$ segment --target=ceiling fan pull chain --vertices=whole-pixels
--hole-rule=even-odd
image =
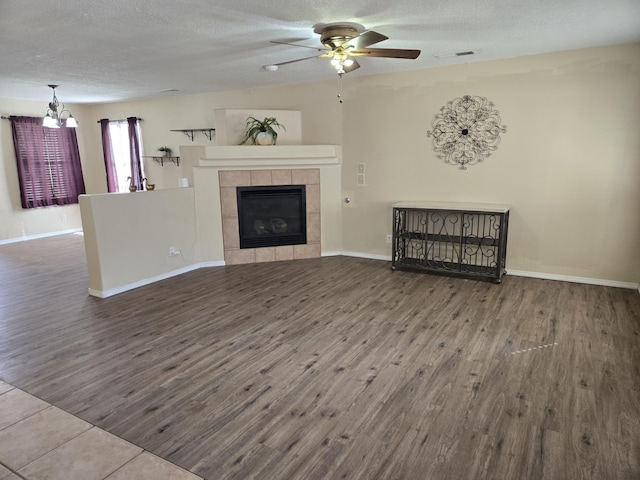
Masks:
[[[339,100],[339,103],[343,104],[342,93],[342,80],[343,74],[341,73],[338,74],[339,78],[338,92],[337,96]]]

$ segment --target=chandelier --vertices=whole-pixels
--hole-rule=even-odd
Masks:
[[[76,120],[69,111],[64,108],[64,104],[59,103],[54,90],[59,86],[57,85],[48,85],[53,91],[53,100],[48,104],[48,108],[46,114],[43,119],[43,126],[50,128],[59,128],[62,126],[73,128],[77,128],[78,124]]]

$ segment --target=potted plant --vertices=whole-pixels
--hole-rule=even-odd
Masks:
[[[171,148],[170,148],[166,146],[162,146],[158,148],[158,151],[162,152],[162,156],[166,157],[170,157],[171,155]]]
[[[280,124],[275,117],[266,117],[263,121],[259,120],[254,117],[248,117],[245,126],[245,132],[244,137],[240,144],[241,145],[245,144],[250,141],[254,145],[267,145],[276,144],[278,134],[274,127],[281,128],[286,131],[284,125]]]

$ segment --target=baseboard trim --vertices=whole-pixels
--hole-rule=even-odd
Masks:
[[[83,232],[82,228],[76,228],[72,229],[54,232],[50,232],[41,234],[31,235],[26,236],[0,240],[0,245],[2,245],[20,242],[49,237],[62,235],[75,233],[79,233]]]
[[[218,262],[205,262],[193,264],[188,266],[148,278],[137,281],[132,283],[106,290],[98,290],[90,288],[88,289],[89,295],[100,298],[107,298],[131,290],[176,276],[201,268],[210,267],[224,266],[225,262],[222,261]]]
[[[391,256],[387,255],[368,254],[366,253],[354,252],[342,251],[342,255],[351,257],[371,259],[374,260],[391,261]]]
[[[539,272],[535,272],[507,269],[507,274],[526,277],[557,281],[561,281],[619,288],[632,289],[637,290],[640,294],[640,284],[629,282],[623,282],[611,280],[598,279],[585,277],[579,277],[562,275]],[[355,252],[342,252],[342,255],[347,256],[377,260],[391,261],[391,256],[378,255]]]
[[[625,282],[584,277],[578,277],[554,274],[507,269],[507,274],[510,275],[557,281],[561,281],[594,285],[630,289],[636,289],[640,292],[640,287],[637,283]]]
[[[201,262],[149,278],[111,289],[103,291],[89,288],[89,294],[94,297],[105,298],[144,286],[198,269],[203,268],[225,266],[225,261],[215,261],[211,262]],[[561,275],[538,272],[523,271],[507,269],[507,274],[510,275],[556,281],[561,281],[619,288],[632,289],[637,290],[640,295],[640,284],[627,282]],[[387,261],[391,261],[391,256],[371,254],[356,252],[322,252],[321,257],[338,256],[345,256],[375,260]]]
[[[202,262],[198,264],[199,268],[214,267],[224,266],[226,265],[225,261],[214,261],[210,262]]]

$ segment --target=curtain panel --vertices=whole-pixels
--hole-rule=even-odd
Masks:
[[[131,183],[136,186],[138,191],[142,191],[144,189],[143,180],[143,174],[140,151],[140,144],[138,126],[138,117],[127,117],[130,153],[131,165]]]
[[[110,193],[119,191],[115,161],[108,119],[101,119],[99,122],[101,126],[102,138],[102,142],[106,174],[107,190]]]
[[[46,128],[42,126],[42,117],[10,116],[21,196],[22,208],[31,208],[78,203],[78,196],[85,193],[85,188],[75,128]]]
[[[125,120],[117,120],[101,119],[99,122],[101,126],[103,151],[108,192],[127,192],[129,185],[135,185],[139,191],[143,190],[144,167],[142,163],[139,118],[135,117],[129,117]]]

